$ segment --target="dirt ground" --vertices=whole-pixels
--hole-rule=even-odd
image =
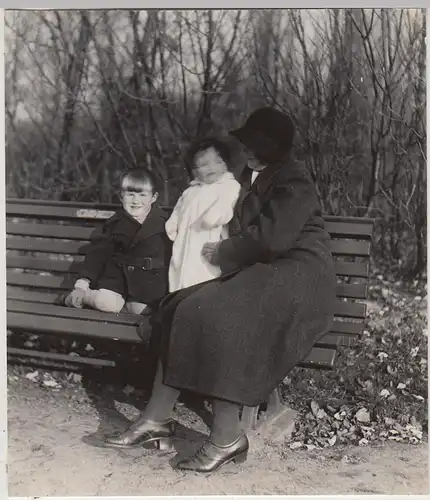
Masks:
[[[225,494],[286,494],[290,495],[329,494],[428,494],[428,445],[404,445],[392,442],[378,447],[336,447],[319,451],[294,451],[256,437],[251,440],[252,448],[247,462],[240,466],[231,463],[212,475],[179,472],[172,469],[170,463],[177,453],[190,455],[204,439],[207,429],[202,419],[184,406],[178,407],[176,418],[181,423],[173,452],[160,452],[143,449],[125,452],[97,447],[99,436],[126,426],[127,422],[139,415],[135,404],[124,395],[122,402],[113,402],[114,394],[110,399],[94,397],[80,386],[76,389],[56,389],[42,387],[35,382],[16,376],[10,376],[8,394],[9,438],[8,471],[10,496],[174,495]]]

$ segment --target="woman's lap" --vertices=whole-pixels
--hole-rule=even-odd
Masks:
[[[261,264],[247,269],[228,280],[211,282],[187,297],[177,306],[170,334],[165,383],[246,404],[252,395],[243,394],[244,400],[240,394],[247,390],[252,391],[252,385],[260,383],[261,387],[256,389],[257,399],[275,383],[274,379],[284,377],[278,373],[285,365],[285,351],[296,352],[299,339],[297,335],[285,336],[283,332],[291,329],[302,320],[299,313],[301,300],[292,300],[288,293],[288,286],[279,279],[279,271],[268,265]]]

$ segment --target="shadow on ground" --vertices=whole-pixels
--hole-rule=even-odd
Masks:
[[[97,375],[83,375],[82,384],[91,404],[97,412],[98,420],[98,427],[95,432],[83,436],[82,440],[85,444],[96,447],[104,447],[104,440],[111,435],[123,432],[129,427],[133,420],[125,416],[118,408],[118,403],[125,403],[133,407],[140,412],[144,410],[149,399],[152,379],[145,378],[146,382],[137,389],[130,392],[124,389],[133,381],[128,375],[125,382],[124,378],[119,377],[115,382],[111,376],[107,377],[102,374]],[[175,410],[174,415],[177,425],[177,431],[173,442],[174,452],[183,457],[193,454],[198,447],[202,445],[207,437],[207,430],[212,424],[212,413],[203,399],[188,393],[183,393],[180,398],[179,403]],[[119,450],[119,454],[138,456],[144,453],[145,447],[140,447],[135,449],[125,450]]]

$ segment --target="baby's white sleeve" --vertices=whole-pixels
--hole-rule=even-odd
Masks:
[[[232,179],[223,184],[222,188],[216,200],[202,218],[202,226],[208,228],[212,228],[225,225],[229,223],[233,216],[234,208],[238,198],[241,186],[236,180]]]

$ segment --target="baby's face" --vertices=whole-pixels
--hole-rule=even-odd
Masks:
[[[136,185],[130,185],[125,178],[123,184],[121,191],[121,199],[124,210],[137,220],[138,220],[145,216],[151,208],[152,204],[157,200],[157,193],[153,193],[153,189],[150,184]]]
[[[193,171],[194,177],[204,183],[209,184],[216,182],[222,175],[228,171],[227,165],[226,164],[218,153],[214,148],[210,148],[200,152],[195,157]]]

